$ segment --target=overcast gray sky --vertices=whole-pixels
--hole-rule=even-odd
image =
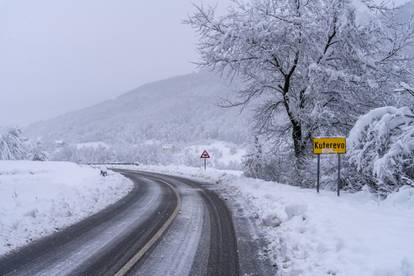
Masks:
[[[196,36],[190,27],[182,24],[182,20],[193,10],[191,0],[153,0],[149,1],[138,0],[0,0],[0,125],[24,125],[38,120],[50,118],[62,113],[91,105],[116,96],[147,82],[194,71],[196,67],[190,62],[199,59],[195,48]],[[220,3],[220,8],[224,7],[227,0],[204,0],[203,3]]]

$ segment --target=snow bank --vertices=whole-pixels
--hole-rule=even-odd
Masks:
[[[126,195],[132,188],[132,182],[118,174],[111,173],[105,178],[100,176],[100,171],[86,166],[81,166],[67,162],[42,162],[20,161],[0,161],[0,256],[14,249],[25,245],[31,241],[52,233],[77,222],[95,213]]]
[[[377,201],[369,192],[361,192],[354,194],[345,193],[339,198],[333,193],[324,191],[318,195],[314,190],[302,189],[297,187],[243,177],[240,172],[230,171],[225,172],[211,169],[205,172],[197,168],[173,167],[153,167],[145,167],[150,170],[185,175],[218,183],[217,187],[245,206],[248,213],[256,219],[257,225],[267,238],[269,245],[265,250],[271,252],[279,269],[280,275],[310,276],[314,275],[375,276],[394,275],[409,276],[414,275],[414,188],[405,187],[384,201]]]
[[[414,189],[404,189],[390,199],[383,202],[376,202],[368,193],[350,194],[343,194],[342,198],[337,198],[334,193],[324,192],[318,196],[313,190],[307,190],[285,185],[242,178],[237,180],[228,179],[227,185],[231,186],[234,193],[238,193],[252,208],[251,210],[257,214],[259,225],[271,243],[269,249],[275,253],[276,261],[283,275],[414,275],[414,238],[412,234],[414,230]],[[277,220],[281,223],[279,227],[273,227],[264,220]]]

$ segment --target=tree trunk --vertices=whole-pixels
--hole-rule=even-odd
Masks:
[[[291,78],[295,72],[299,57],[299,53],[297,53],[295,59],[294,64],[287,75],[285,77],[285,81],[283,87],[283,103],[285,107],[288,116],[292,125],[292,137],[293,141],[295,158],[294,179],[300,186],[307,186],[303,185],[305,178],[305,166],[306,160],[305,146],[303,138],[302,127],[301,122],[296,119],[290,108],[290,101],[289,97],[290,85]],[[303,101],[303,99],[300,100]]]
[[[292,121],[292,136],[294,147],[295,156],[296,158],[300,158],[304,156],[305,154],[304,149],[305,151],[305,149],[302,138],[302,128],[300,124],[294,120],[290,120]]]
[[[307,187],[308,185],[309,179],[306,179],[306,149],[302,134],[302,127],[300,123],[292,119],[292,136],[294,148],[295,157],[294,180],[297,184],[297,185]]]

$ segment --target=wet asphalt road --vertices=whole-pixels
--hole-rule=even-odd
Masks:
[[[224,275],[228,276],[240,275],[236,235],[231,214],[226,206],[225,202],[214,193],[204,188],[198,182],[182,178],[152,173],[117,170],[133,181],[135,185],[133,191],[120,201],[91,217],[51,236],[42,239],[12,254],[0,259],[0,275],[114,275],[139,251],[146,245],[179,207],[180,212],[164,234],[129,271],[127,275],[201,275]]]

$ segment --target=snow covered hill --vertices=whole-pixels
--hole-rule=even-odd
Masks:
[[[55,140],[62,144],[106,144],[114,147],[131,148],[167,147],[174,148],[178,151],[192,145],[205,144],[211,141],[223,141],[238,144],[244,144],[248,136],[249,126],[249,116],[248,112],[240,114],[239,110],[222,108],[218,106],[221,99],[234,96],[235,85],[223,80],[215,74],[205,72],[201,72],[173,78],[144,85],[115,99],[78,111],[66,114],[51,120],[34,124],[25,129],[25,134],[32,138],[41,138],[50,147]],[[133,156],[125,157],[126,153],[117,159],[131,159]],[[142,152],[136,155],[145,155]]]

